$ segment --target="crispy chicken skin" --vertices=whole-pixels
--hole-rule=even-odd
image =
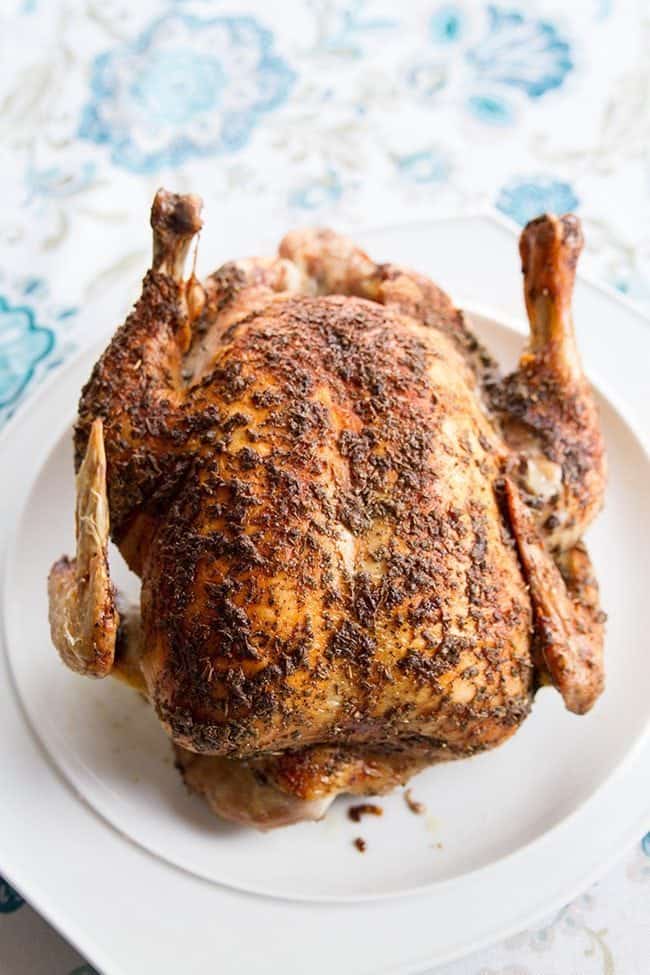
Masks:
[[[445,294],[424,277],[389,264],[378,265],[346,239],[326,230],[293,231],[282,241],[277,258],[244,260],[225,265],[202,283],[182,275],[188,248],[201,227],[199,199],[159,191],[153,204],[154,258],[136,307],[98,362],[81,396],[75,438],[78,502],[78,560],[56,562],[49,579],[52,638],[68,667],[100,677],[111,671],[145,692],[174,743],[184,780],[223,817],[264,828],[320,817],[337,794],[385,792],[432,762],[474,754],[508,739],[528,714],[536,686],[552,681],[575,713],[587,712],[602,689],[602,613],[582,534],[603,501],[604,455],[593,398],[578,361],[570,313],[571,291],[581,240],[576,218],[543,216],[523,230],[521,248],[531,339],[515,374],[504,379]],[[111,536],[142,581],[141,619],[124,618],[119,630],[107,559],[108,511],[85,500],[90,490],[109,502]]]

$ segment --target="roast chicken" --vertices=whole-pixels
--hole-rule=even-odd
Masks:
[[[201,199],[159,190],[152,205],[153,259],[136,306],[101,357],[82,392],[74,438],[77,476],[76,557],[57,560],[48,577],[52,639],[66,665],[82,675],[120,678],[145,695],[172,741],[183,780],[222,817],[263,829],[322,817],[337,794],[384,794],[429,764],[473,755],[505,742],[527,717],[538,686],[552,683],[575,714],[587,712],[603,689],[603,620],[596,583],[582,536],[603,502],[605,457],[595,401],[578,359],[570,304],[582,236],[576,216],[541,216],[523,229],[520,245],[530,336],[516,372],[504,377],[445,293],[427,278],[392,264],[376,264],[349,240],[326,229],[293,231],[282,240],[277,256],[228,262],[202,283],[183,274],[189,250],[201,228]],[[108,533],[142,584],[139,610],[123,608],[110,579]]]

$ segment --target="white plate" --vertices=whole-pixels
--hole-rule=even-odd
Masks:
[[[339,802],[327,820],[264,836],[218,825],[199,801],[186,796],[170,761],[169,746],[148,708],[120,684],[77,679],[58,663],[47,634],[44,579],[51,560],[71,546],[72,492],[69,423],[94,350],[33,400],[3,439],[1,466],[14,474],[2,523],[8,553],[3,590],[6,646],[17,689],[33,730],[76,791],[105,818],[94,817],[55,777],[28,737],[8,687],[0,691],[9,720],[11,748],[2,740],[10,771],[0,822],[23,836],[0,854],[0,866],[47,915],[64,908],[55,920],[105,972],[175,971],[181,950],[184,971],[197,973],[206,961],[227,971],[299,971],[306,956],[313,972],[328,971],[335,963],[346,972],[414,970],[506,933],[569,895],[642,827],[648,802],[637,780],[650,770],[650,748],[642,740],[648,717],[645,691],[650,682],[650,656],[644,643],[643,584],[648,538],[648,460],[629,426],[606,400],[600,400],[612,471],[606,509],[589,537],[610,618],[607,647],[608,690],[593,713],[582,720],[569,715],[551,689],[540,693],[531,717],[508,745],[475,759],[430,769],[413,786],[431,813],[421,819],[410,814],[399,794],[382,801],[384,818],[354,826],[345,818],[346,802]],[[479,219],[366,234],[365,243],[375,255],[401,259],[433,274],[466,304],[502,302],[498,318],[507,320],[518,304],[519,283],[514,239],[499,226]],[[590,286],[579,286],[577,307],[582,347],[612,388],[625,388],[641,414],[642,367],[648,360],[650,334],[638,315]],[[513,360],[521,341],[512,331],[482,318],[477,325],[499,357]],[[134,909],[106,930],[106,899],[117,880],[121,898],[135,897]],[[204,883],[140,852],[107,826],[107,822],[150,852],[214,883]],[[158,903],[163,905],[167,933],[158,938],[145,937]],[[331,902],[301,905],[228,892],[223,885],[274,897]],[[620,355],[617,375],[610,357],[593,354],[610,347],[614,333]],[[359,833],[369,841],[362,859],[350,842]],[[273,962],[263,932],[271,922],[276,944]],[[202,928],[195,923],[204,913],[219,920]],[[62,862],[52,867],[52,849],[61,851]],[[324,937],[328,925],[336,925],[337,938]],[[38,849],[42,838],[50,840],[46,856]],[[384,897],[384,903],[342,904]],[[418,890],[423,897],[397,899]],[[49,815],[60,805],[64,818]]]
[[[171,747],[150,707],[121,683],[84,681],[63,668],[50,643],[44,580],[53,560],[72,547],[73,495],[71,432],[67,426],[43,464],[34,463],[35,477],[11,544],[4,606],[10,662],[25,710],[44,747],[78,792],[118,829],[154,853],[205,878],[243,890],[289,898],[344,900],[410,893],[488,865],[530,843],[575,811],[619,766],[644,731],[648,720],[646,689],[650,682],[650,657],[644,648],[643,577],[629,571],[644,564],[642,525],[648,523],[650,466],[640,445],[611,406],[601,396],[601,417],[612,471],[605,510],[591,534],[592,555],[600,579],[604,606],[612,607],[608,629],[608,692],[586,719],[572,716],[552,688],[539,692],[531,717],[507,745],[471,760],[434,767],[418,777],[413,788],[430,815],[415,819],[399,793],[382,800],[385,816],[356,827],[346,819],[347,802],[339,801],[323,823],[301,825],[264,836],[217,821],[200,799],[188,795],[172,762]],[[475,329],[502,361],[514,361],[522,343],[520,334],[475,317]],[[110,556],[116,584],[137,597],[139,587],[114,550]],[[362,831],[371,851],[362,867],[351,839]],[[607,558],[613,547],[627,554],[625,560]]]

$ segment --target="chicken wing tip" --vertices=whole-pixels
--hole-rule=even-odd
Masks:
[[[182,283],[185,260],[192,241],[203,227],[201,215],[202,201],[199,196],[192,194],[178,194],[160,188],[155,195],[151,211],[151,225],[153,232],[153,260],[152,264],[154,271],[169,275],[180,285]]]
[[[550,213],[545,213],[527,222],[520,235],[520,251],[524,276],[532,273],[538,277],[544,268],[548,271],[568,262],[574,269],[584,245],[584,241],[580,219],[574,214],[568,213],[560,216]]]
[[[154,198],[151,211],[151,225],[154,230],[165,231],[176,236],[193,236],[202,229],[202,221],[201,214],[203,203],[202,198],[195,194],[180,194],[169,191],[161,187],[157,191]]]

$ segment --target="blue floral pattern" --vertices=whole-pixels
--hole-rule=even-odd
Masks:
[[[53,331],[37,323],[33,309],[27,305],[12,305],[0,294],[0,411],[10,407],[15,403],[32,378],[37,367],[51,352],[56,340]]]
[[[562,85],[567,74],[573,67],[570,45],[550,22],[531,18],[516,10],[508,10],[490,5],[487,9],[488,21],[485,36],[478,44],[467,51],[466,57],[481,81],[502,85],[522,90],[530,98],[538,98],[547,92]]]
[[[479,94],[473,94],[467,97],[466,106],[469,113],[479,121],[492,125],[504,126],[511,125],[515,119],[515,114],[511,105],[499,94],[484,92]]]
[[[480,122],[497,126],[511,125],[515,121],[517,96],[533,101],[562,85],[574,65],[570,43],[549,20],[539,19],[520,10],[491,5],[485,6],[482,32],[478,40],[471,41],[472,32],[468,28],[468,11],[456,4],[444,4],[433,12],[429,21],[429,35],[435,50],[434,58],[421,60],[409,69],[406,79],[420,98],[431,99],[448,86],[451,76],[460,74],[464,79],[462,85],[466,90],[464,105],[468,113]]]
[[[359,58],[363,56],[363,40],[368,33],[390,29],[398,26],[398,22],[391,18],[376,18],[364,16],[365,0],[354,0],[340,9],[331,9],[329,21],[322,24],[316,46],[316,50],[324,52]]]
[[[291,206],[307,210],[316,210],[325,205],[334,203],[342,196],[343,188],[337,173],[330,168],[323,176],[296,188],[290,195],[289,202]]]
[[[110,147],[112,162],[135,172],[150,173],[166,166],[177,166],[189,159],[233,152],[243,147],[264,114],[283,104],[294,81],[294,73],[281,58],[272,53],[273,35],[250,17],[215,17],[208,19],[173,11],[157,19],[133,41],[95,58],[91,82],[92,97],[83,110],[79,131],[80,138]]]
[[[465,24],[465,16],[463,11],[455,4],[448,4],[440,7],[432,14],[430,21],[429,28],[432,39],[437,42],[450,43],[459,39]]]
[[[650,884],[650,831],[643,836],[639,846],[637,855],[629,865],[627,871],[629,878],[638,883]]]
[[[62,172],[58,167],[37,168],[32,163],[27,167],[25,180],[28,191],[28,202],[38,197],[65,199],[74,195],[91,186],[96,176],[96,165],[90,161],[84,161],[78,169],[71,173]]]
[[[426,149],[401,156],[396,159],[397,167],[402,177],[416,184],[427,184],[442,183],[448,178],[451,168],[451,164],[446,154],[438,149]]]
[[[19,909],[24,903],[23,898],[0,875],[0,914],[7,914],[12,913]]]
[[[502,188],[496,201],[496,208],[522,226],[530,220],[544,212],[560,214],[576,210],[579,205],[579,200],[570,184],[553,178],[541,176],[539,177],[516,179]]]

